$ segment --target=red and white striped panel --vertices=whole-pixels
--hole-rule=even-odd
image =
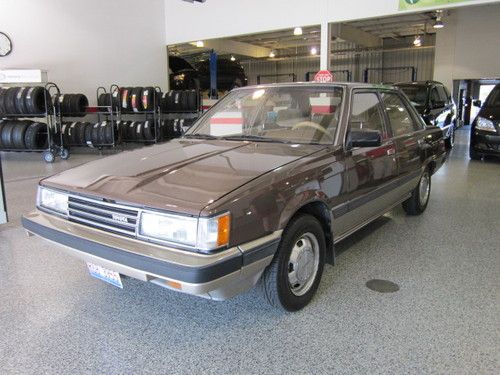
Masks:
[[[330,114],[335,112],[337,106],[340,102],[340,98],[332,97],[328,97],[311,97],[310,100],[311,109],[311,113],[316,114]]]
[[[242,112],[238,111],[218,112],[214,116],[210,118],[210,134],[216,136],[221,136],[235,134],[241,134],[243,127],[243,119]]]
[[[205,111],[212,107],[218,100],[216,99],[207,99],[203,98],[202,101],[202,110]]]

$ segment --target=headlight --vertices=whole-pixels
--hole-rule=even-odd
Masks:
[[[146,211],[142,211],[139,220],[139,237],[147,238],[164,242],[182,245],[195,248],[204,251],[214,250],[228,244],[229,240],[230,222],[230,216],[227,214],[211,218],[197,218]]]
[[[43,208],[65,215],[69,214],[68,213],[68,196],[65,194],[54,190],[39,186],[37,196],[37,206]]]
[[[492,121],[482,117],[478,117],[477,120],[476,126],[476,130],[489,131],[496,132],[496,130],[494,125]]]

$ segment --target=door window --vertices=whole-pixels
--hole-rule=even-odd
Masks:
[[[398,94],[392,93],[382,93],[382,97],[385,109],[389,119],[391,128],[394,137],[410,133],[418,129],[413,120],[413,118],[401,99]]]
[[[377,94],[373,92],[354,92],[349,123],[350,129],[351,131],[362,130],[371,130],[380,132],[383,140],[387,138],[387,133],[384,127],[383,116],[381,110],[380,103]]]
[[[448,104],[448,95],[447,95],[445,90],[443,86],[437,86],[437,87],[439,98],[440,101],[446,104],[447,102]]]

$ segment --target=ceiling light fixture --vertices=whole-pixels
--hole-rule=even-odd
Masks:
[[[310,50],[311,55],[317,55],[317,51],[318,52],[316,47],[312,47]]]
[[[230,58],[231,61],[235,61],[236,59],[232,54]]]
[[[413,42],[414,46],[419,47],[422,45],[422,39],[420,35],[417,35],[414,40]]]
[[[274,58],[276,55],[274,51],[271,51],[269,54],[269,56],[270,58]]]
[[[303,31],[301,27],[295,27],[294,30],[293,34],[297,36],[302,35],[303,33]]]
[[[197,41],[196,43],[196,47],[200,48],[204,47],[204,42],[200,40],[201,41]]]
[[[444,24],[442,20],[442,11],[437,11],[436,14],[436,18],[434,23],[433,26],[434,29],[440,29],[444,27]]]

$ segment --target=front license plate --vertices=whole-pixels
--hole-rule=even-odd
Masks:
[[[117,287],[123,288],[120,275],[119,273],[105,268],[104,267],[87,262],[87,265],[90,275],[96,278],[111,284]]]

